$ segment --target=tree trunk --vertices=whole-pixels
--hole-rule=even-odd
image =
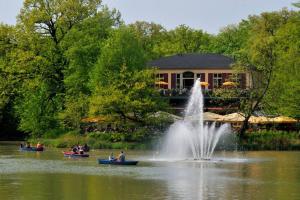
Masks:
[[[245,135],[247,128],[248,130],[249,125],[248,122],[251,116],[252,115],[248,115],[243,122],[242,126],[239,132],[239,136],[242,140],[243,139],[247,136]]]

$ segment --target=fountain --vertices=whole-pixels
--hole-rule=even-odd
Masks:
[[[221,125],[220,127],[216,127],[216,124],[214,123],[210,125],[204,124],[203,117],[203,94],[202,94],[200,81],[201,80],[197,79],[193,86],[189,100],[187,106],[185,110],[185,115],[183,120],[179,120],[172,124],[169,129],[167,133],[165,142],[163,148],[163,157],[174,159],[183,159],[190,158],[192,153],[192,155],[195,160],[208,160],[211,158],[215,148],[221,136],[225,134],[230,132],[230,126],[226,124]]]

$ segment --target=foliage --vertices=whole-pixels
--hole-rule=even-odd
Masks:
[[[80,121],[88,112],[88,98],[91,92],[90,88],[88,86],[90,75],[86,72],[90,72],[97,61],[97,58],[101,51],[101,45],[109,36],[113,28],[118,26],[120,22],[119,13],[114,10],[110,11],[105,7],[101,12],[99,12],[94,16],[87,19],[73,28],[66,36],[62,45],[65,50],[65,56],[68,61],[68,65],[64,71],[65,100],[64,106],[65,108],[59,115],[64,127],[70,128],[79,129],[80,125]]]
[[[17,129],[36,137],[59,137],[59,131],[74,130],[79,134],[81,119],[90,115],[107,115],[113,118],[127,130],[131,127],[144,127],[154,132],[153,127],[163,130],[170,121],[156,116],[158,112],[167,108],[166,103],[162,101],[154,87],[155,70],[146,69],[147,61],[164,56],[186,53],[218,53],[228,55],[238,60],[237,71],[249,72],[252,76],[253,87],[245,95],[244,91],[223,89],[214,91],[216,96],[223,97],[242,97],[240,110],[249,116],[256,110],[263,110],[268,113],[295,116],[300,114],[300,81],[299,76],[300,54],[300,28],[299,11],[282,10],[275,12],[268,12],[255,16],[251,16],[236,25],[230,25],[221,30],[218,35],[211,35],[199,29],[193,29],[185,25],[181,25],[172,30],[166,30],[162,25],[140,21],[126,26],[122,21],[119,12],[102,6],[100,0],[25,0],[15,26],[0,24],[0,126],[2,131],[6,129]],[[138,133],[134,132],[130,137],[142,138],[145,132]],[[112,147],[111,143],[106,147]],[[116,140],[122,142],[120,138]]]
[[[154,87],[155,77],[155,71],[151,69],[142,69],[145,65],[145,54],[140,41],[135,33],[130,28],[122,27],[120,29],[113,32],[111,37],[103,44],[103,51],[99,58],[98,62],[95,66],[91,79],[91,87],[93,90],[90,100],[90,114],[95,115],[116,115],[123,120],[132,120],[141,123],[145,123],[145,116],[149,113],[153,113],[163,108],[161,101],[158,97],[158,94]]]
[[[9,73],[15,73],[23,75],[18,81],[24,80],[20,88],[20,94],[14,103],[17,115],[20,119],[19,129],[26,132],[30,132],[36,136],[40,135],[46,130],[57,127],[59,123],[58,118],[58,113],[61,112],[64,106],[64,97],[66,90],[64,83],[64,71],[68,65],[68,61],[64,54],[64,50],[61,46],[66,36],[70,33],[72,28],[81,23],[86,19],[96,15],[100,0],[94,0],[83,1],[69,0],[59,1],[57,0],[26,0],[20,14],[17,26],[17,41],[18,48],[11,56],[14,58],[9,67]]]
[[[132,24],[129,24],[129,27],[134,31],[138,38],[141,42],[142,46],[146,53],[147,60],[150,60],[158,58],[162,56],[164,54],[160,54],[162,53],[156,51],[156,47],[160,45],[160,43],[165,41],[166,36],[167,32],[165,28],[159,24],[144,22],[146,21],[138,21]]]
[[[44,131],[47,131],[54,128],[58,127],[55,114],[56,109],[58,108],[61,101],[61,97],[57,96],[54,98],[49,98],[48,88],[46,84],[43,84],[34,88],[30,92],[26,92],[22,102],[17,104],[16,109],[17,114],[20,116],[20,121],[19,128],[24,131],[32,134],[33,136],[38,137],[42,135]]]
[[[250,132],[246,134],[246,138],[242,141],[241,140],[241,145],[245,148],[249,150],[284,150],[299,149],[300,147],[300,137],[299,133],[295,132],[277,131],[261,131],[257,132]]]
[[[147,130],[142,128],[130,133],[128,132],[119,133],[117,132],[110,132],[112,133],[106,132],[96,132],[90,133],[88,134],[88,138],[92,138],[97,139],[102,141],[115,142],[139,142],[144,141],[151,136],[147,134]]]
[[[249,89],[247,98],[243,98],[241,102],[241,109],[244,114],[245,112],[245,120],[240,131],[242,137],[248,127],[248,121],[251,115],[256,111],[268,107],[264,103],[267,95],[272,91],[272,82],[274,79],[274,75],[278,69],[278,62],[281,56],[278,51],[277,48],[278,41],[276,35],[281,26],[285,26],[290,19],[294,17],[295,13],[285,10],[277,12],[263,13],[259,16],[249,16],[249,22],[251,25],[250,36],[244,48],[240,50],[239,62],[237,65],[243,67],[242,71],[247,71],[251,75],[252,81],[252,87]]]
[[[109,81],[111,84],[103,86],[98,86],[95,91],[91,98],[90,105],[90,113],[93,115],[116,115],[120,117],[123,121],[130,120],[141,123],[146,123],[146,116],[150,113],[154,113],[160,110],[165,109],[165,105],[159,97],[158,93],[153,86],[153,84],[155,81],[154,71],[149,69],[150,70],[145,70],[130,72],[126,66],[123,66],[119,75],[118,78],[113,81]],[[113,76],[111,74],[110,78]]]
[[[246,20],[241,21],[238,25],[229,25],[222,29],[218,35],[212,39],[212,41],[210,45],[210,49],[211,51],[216,53],[223,54],[231,56],[235,58],[239,58],[240,51],[246,44],[249,38],[250,34],[250,22]]]
[[[93,70],[91,76],[90,85],[92,89],[97,87],[98,85],[105,86],[112,84],[112,82],[122,77],[121,68],[126,65],[126,70],[131,72],[135,70],[141,70],[145,65],[145,53],[140,42],[135,34],[132,29],[123,26],[118,29],[112,32],[110,37],[105,41],[102,48],[102,52],[99,56],[98,61]]]
[[[300,111],[300,91],[300,49],[300,14],[298,13],[287,20],[287,23],[280,27],[276,33],[275,37],[276,43],[276,47],[275,49],[278,55],[278,58],[274,72],[272,81],[270,85],[270,91],[268,92],[264,102],[267,106],[268,110],[278,113],[286,115],[295,116],[299,115]],[[276,101],[272,100],[276,97]]]
[[[154,52],[157,52],[158,55],[162,55],[162,56],[178,54],[189,53],[208,52],[209,48],[210,41],[212,37],[208,34],[204,32],[201,30],[195,30],[185,25],[181,25],[176,28],[164,34],[163,41],[154,46]]]

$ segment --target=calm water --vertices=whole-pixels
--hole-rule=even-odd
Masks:
[[[300,199],[300,152],[218,152],[212,162],[202,162],[189,160],[183,161],[159,161],[153,157],[153,152],[127,151],[127,158],[141,160],[137,166],[109,166],[97,164],[96,159],[100,157],[105,158],[110,151],[94,151],[90,152],[91,157],[86,159],[76,159],[64,158],[60,149],[48,149],[44,152],[19,152],[17,146],[0,143],[0,199],[16,199],[20,200],[53,199],[73,200],[78,199],[120,199],[124,200],[145,199],[241,199]]]

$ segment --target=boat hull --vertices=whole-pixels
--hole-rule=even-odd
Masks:
[[[114,161],[103,159],[98,159],[98,163],[101,164],[117,165],[137,165],[138,161],[129,160],[122,162],[118,161]]]
[[[80,158],[81,157],[89,157],[89,154],[78,154],[71,152],[63,152],[64,156],[67,157],[76,157]]]
[[[21,147],[20,150],[21,151],[26,151],[35,152],[40,151],[44,151],[44,148],[28,147],[30,148],[25,147]]]

